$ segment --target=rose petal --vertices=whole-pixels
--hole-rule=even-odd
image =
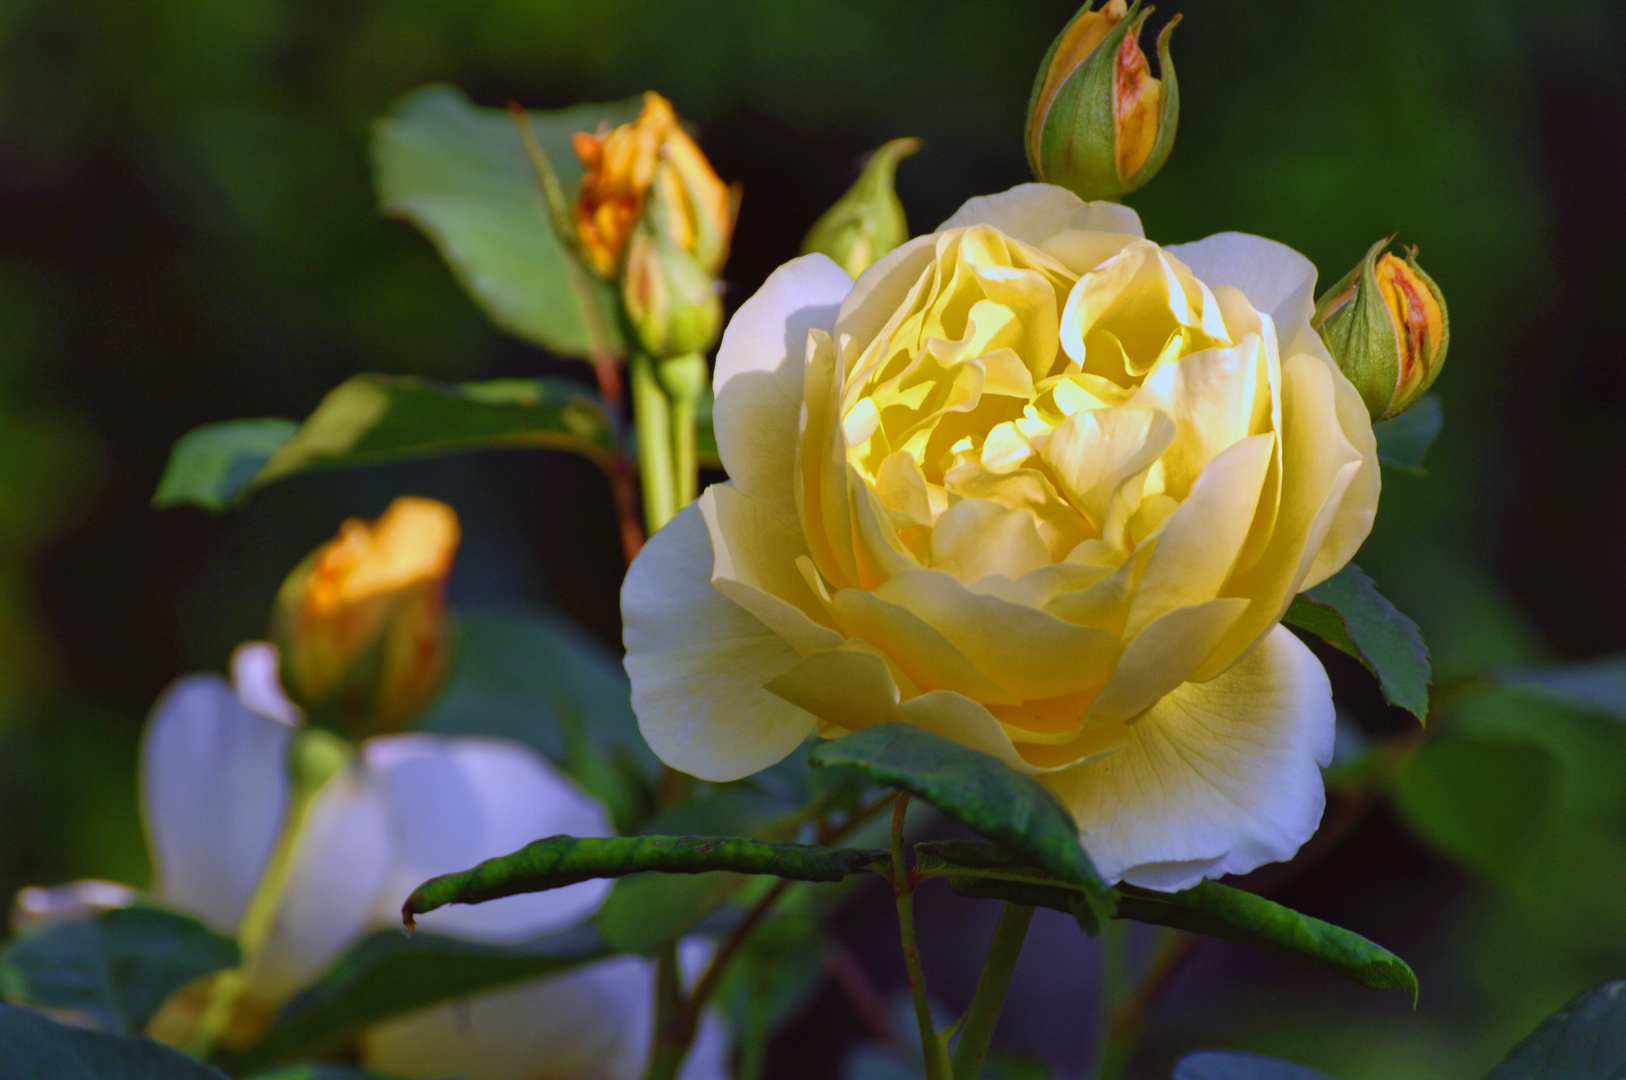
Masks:
[[[1205,684],[1185,684],[1131,724],[1128,747],[1093,762],[1044,778],[1077,819],[1085,848],[1104,877],[1162,890],[1186,889],[1203,878],[1249,871],[1265,863],[1290,858],[1316,829],[1325,803],[1320,768],[1331,760],[1334,725],[1330,686],[1319,661],[1291,632],[1278,626],[1250,656],[1225,674]]]
[[[814,730],[815,718],[763,689],[763,685],[801,659],[785,640],[712,586],[710,578],[714,559],[700,506],[691,504],[650,540],[629,569],[621,595],[627,670],[632,682],[632,701],[644,737],[664,763],[703,779],[718,782],[741,778],[782,760]]]
[[[1198,279],[1210,287],[1231,286],[1241,289],[1253,306],[1273,318],[1283,357],[1322,349],[1319,340],[1309,322],[1314,306],[1316,267],[1305,256],[1278,242],[1239,232],[1224,232],[1191,243],[1169,246],[1163,250],[1186,264]]]
[[[234,932],[274,846],[287,800],[286,753],[294,729],[248,708],[222,679],[214,676],[195,676],[176,681],[158,702],[144,737],[141,756],[141,790],[143,811],[154,862],[156,899],[195,915],[220,932]]]
[[[550,835],[606,836],[614,833],[605,809],[529,747],[504,740],[414,734],[370,739],[363,748],[366,761],[386,799],[390,820],[392,857],[390,871],[377,896],[374,917],[383,926],[398,924],[401,905],[413,889],[431,877],[466,869],[486,859],[512,853],[533,840]],[[418,918],[424,929],[482,941],[512,941],[564,929],[591,915],[611,888],[608,880],[592,880],[540,893],[509,897],[478,905],[446,907]]]
[[[1066,230],[1119,233],[1140,237],[1144,234],[1137,214],[1120,204],[1107,202],[1084,202],[1071,192],[1057,186],[1040,183],[1026,183],[997,194],[971,198],[937,228],[936,232],[979,224],[990,224],[1012,238],[1037,246],[1056,234]]]
[[[833,328],[840,304],[852,287],[851,279],[830,258],[815,253],[781,265],[730,320],[719,345],[713,383],[716,396],[714,419],[717,446],[725,468],[738,487],[790,525],[797,522],[792,483],[803,391],[803,371],[808,330]]]

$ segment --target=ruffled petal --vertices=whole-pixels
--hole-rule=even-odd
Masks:
[[[1317,658],[1289,631],[1277,626],[1254,653],[1210,683],[1183,685],[1131,724],[1126,748],[1082,766],[1043,777],[1077,819],[1085,848],[1105,878],[1168,891],[1190,887],[1205,877],[1244,873],[1268,862],[1289,859],[1316,830],[1325,804],[1320,768],[1331,762],[1335,721],[1329,682]]]
[[[1368,411],[1358,392],[1344,375],[1328,360],[1324,360],[1331,370],[1337,419],[1345,437],[1361,456],[1361,463],[1334,514],[1329,528],[1301,585],[1301,590],[1312,588],[1336,573],[1354,556],[1372,529],[1381,490],[1381,478],[1375,439]]]
[[[468,868],[488,858],[509,854],[538,838],[563,834],[588,837],[614,833],[605,809],[528,746],[493,738],[449,738],[422,733],[370,739],[363,748],[366,762],[383,791],[390,817],[392,864],[375,902],[374,919],[381,925],[396,925],[403,900],[415,887],[431,877]],[[564,929],[591,915],[611,888],[608,880],[592,880],[540,893],[515,896],[477,905],[454,905],[419,917],[426,930],[477,940],[512,941]]]
[[[1273,318],[1281,354],[1285,358],[1304,351],[1325,352],[1309,322],[1314,306],[1317,271],[1309,259],[1284,244],[1249,234],[1225,231],[1191,243],[1171,246],[1163,249],[1186,264],[1197,278],[1210,287],[1231,286],[1240,289],[1254,307]]]
[[[852,286],[851,278],[826,256],[815,254],[792,260],[778,268],[730,320],[719,345],[713,381],[716,399],[714,419],[717,447],[725,469],[741,491],[755,499],[788,524],[796,526],[798,519],[793,497],[793,479],[803,394],[803,370],[808,332],[813,329],[832,330],[839,307]]]
[[[1138,217],[1128,206],[1104,201],[1086,203],[1064,188],[1041,183],[1026,183],[997,194],[971,198],[937,228],[936,232],[981,224],[991,225],[1006,235],[1031,245],[1039,246],[1056,234],[1068,230],[1127,234],[1138,238],[1145,235]]]
[[[814,730],[814,717],[762,688],[765,684],[795,664],[801,657],[785,640],[712,586],[713,554],[700,507],[691,504],[650,540],[629,569],[621,594],[627,672],[631,678],[633,706],[646,741],[664,763],[705,780],[722,782],[749,775],[783,759]]]
[[[175,682],[158,702],[145,733],[141,755],[141,791],[143,811],[155,870],[154,895],[159,901],[195,915],[220,932],[234,932],[275,844],[288,797],[285,757],[294,729],[247,707],[223,680],[214,676],[191,676]]]

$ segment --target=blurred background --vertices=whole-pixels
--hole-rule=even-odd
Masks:
[[[415,230],[377,215],[368,174],[368,126],[402,94],[429,81],[453,82],[482,104],[547,108],[659,89],[693,122],[720,174],[745,185],[728,301],[745,299],[855,176],[861,154],[894,135],[920,135],[928,149],[902,167],[898,188],[917,231],[931,228],[966,198],[1027,180],[1020,130],[1033,72],[1072,0],[709,0],[11,0],[0,6],[0,893],[87,876],[146,880],[134,765],[144,714],[165,684],[188,670],[221,669],[236,642],[261,635],[280,578],[348,515],[374,516],[401,492],[447,498],[464,518],[465,540],[451,595],[462,606],[553,608],[618,650],[621,558],[608,494],[593,467],[555,454],[497,454],[296,479],[223,516],[148,506],[173,440],[196,424],[244,416],[304,416],[331,385],[361,370],[465,379],[586,372],[494,331]],[[1335,280],[1383,234],[1414,244],[1450,302],[1454,336],[1438,392],[1447,422],[1422,480],[1387,475],[1379,525],[1358,561],[1424,629],[1440,686],[1487,664],[1590,657],[1626,648],[1626,366],[1617,340],[1626,212],[1626,11],[1604,0],[1184,0],[1174,46],[1183,106],[1176,152],[1154,184],[1131,199],[1153,239],[1174,243],[1233,228],[1288,242]],[[1493,695],[1469,700],[1340,844],[1275,895],[1391,946],[1419,970],[1421,1006],[1221,944],[1205,945],[1174,979],[1153,1017],[1135,1075],[1162,1078],[1182,1051],[1215,1045],[1282,1053],[1342,1078],[1476,1077],[1567,996],[1626,967],[1626,729],[1613,721]],[[1001,1040],[1078,1075],[1094,1037],[1099,993],[1095,945],[1043,911],[1013,989]],[[942,892],[923,899],[925,961],[947,1003],[966,1001],[994,912]],[[829,1076],[865,1029],[828,986],[774,1048],[769,1076]],[[884,989],[901,977],[889,904],[861,893],[838,923],[854,955]],[[1405,730],[1356,665],[1328,659],[1352,728],[1378,738]]]

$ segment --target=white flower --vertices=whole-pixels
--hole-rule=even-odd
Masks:
[[[370,932],[400,926],[400,905],[413,888],[431,876],[463,869],[548,835],[605,836],[613,832],[605,809],[530,748],[502,739],[406,734],[372,738],[316,795],[298,839],[287,884],[263,948],[245,964],[244,1011],[267,1016]],[[234,686],[211,674],[177,680],[156,705],[141,751],[141,798],[155,870],[153,899],[234,935],[275,847],[289,798],[287,751],[299,718],[277,684],[274,647],[251,642],[233,658]],[[565,1079],[633,1080],[641,1074],[652,1024],[653,963],[634,957],[620,957],[395,1018],[362,1034],[363,1064],[400,1077],[461,1075],[469,1080]],[[601,880],[472,906],[451,906],[418,918],[422,930],[489,943],[516,942],[568,928],[592,916],[611,886]],[[58,890],[28,891],[37,925],[55,910],[82,914],[106,892],[106,883],[81,883]],[[727,1039],[719,1021],[709,1017],[684,1080],[725,1076]],[[684,947],[691,965],[704,956],[704,943]],[[79,896],[91,884],[102,886],[95,896]]]

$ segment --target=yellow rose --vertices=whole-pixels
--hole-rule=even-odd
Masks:
[[[1310,327],[1315,268],[1286,246],[1236,233],[1164,249],[1145,240],[1133,211],[1037,183],[970,202],[933,234],[906,243],[854,281],[816,254],[785,264],[731,320],[715,371],[717,442],[732,483],[713,487],[653,538],[631,568],[621,596],[634,705],[647,740],[666,763],[711,781],[742,777],[782,759],[815,730],[831,738],[882,722],[905,722],[986,752],[1049,786],[1077,820],[1084,845],[1106,877],[1168,890],[1290,856],[1315,829],[1325,800],[1318,768],[1330,759],[1334,719],[1327,677],[1310,651],[1278,622],[1294,595],[1337,572],[1369,533],[1380,485],[1368,410]]]
[[[375,523],[350,518],[335,537],[307,558],[282,585],[273,615],[273,634],[282,652],[282,676],[291,696],[306,709],[336,720],[356,735],[395,731],[430,703],[445,679],[449,662],[444,593],[460,537],[458,518],[452,508],[433,499],[397,498]]]

